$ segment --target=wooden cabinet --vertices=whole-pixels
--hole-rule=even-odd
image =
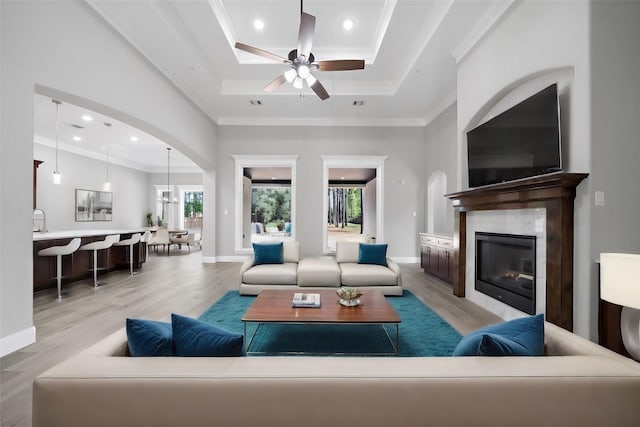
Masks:
[[[421,265],[425,272],[439,278],[448,283],[452,283],[453,277],[453,238],[422,233],[420,235],[421,257]]]

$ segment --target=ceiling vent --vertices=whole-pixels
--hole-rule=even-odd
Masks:
[[[249,101],[251,105],[262,105],[262,102],[259,100],[251,100]]]
[[[362,106],[364,105],[364,101],[362,100],[355,100],[352,105],[355,106]]]

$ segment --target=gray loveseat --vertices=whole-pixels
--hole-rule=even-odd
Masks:
[[[253,259],[246,260],[241,267],[239,292],[244,295],[258,295],[262,289],[296,289],[307,291],[320,288],[345,286],[379,290],[385,295],[402,295],[402,280],[399,265],[387,257],[387,266],[368,264],[358,264],[359,247],[357,242],[337,242],[336,256],[314,257],[300,259],[299,242],[283,242],[283,264],[270,264],[254,265]]]

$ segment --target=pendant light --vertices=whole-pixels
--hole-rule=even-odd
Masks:
[[[109,130],[111,126],[111,123],[105,122],[104,123],[104,124],[107,130],[106,154],[105,167],[106,173],[106,177],[105,182],[103,187],[104,191],[111,191],[111,184],[109,178],[109,142],[110,144],[109,135]]]
[[[55,168],[53,174],[53,183],[57,185],[61,184],[61,175],[58,168],[58,123],[59,106],[62,102],[53,98],[52,101],[56,106],[56,114],[55,131],[56,135],[55,144]]]

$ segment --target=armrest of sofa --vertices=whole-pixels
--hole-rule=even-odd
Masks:
[[[112,334],[101,340],[95,344],[82,351],[81,354],[86,355],[120,356],[130,356],[128,346],[126,328],[121,328]]]
[[[388,268],[394,272],[398,278],[397,283],[398,286],[402,286],[401,274],[399,265],[394,261],[390,258],[387,257],[387,260]]]
[[[243,282],[242,278],[245,272],[249,270],[254,264],[254,262],[253,258],[250,258],[243,263],[240,270],[240,280],[241,284]]]

